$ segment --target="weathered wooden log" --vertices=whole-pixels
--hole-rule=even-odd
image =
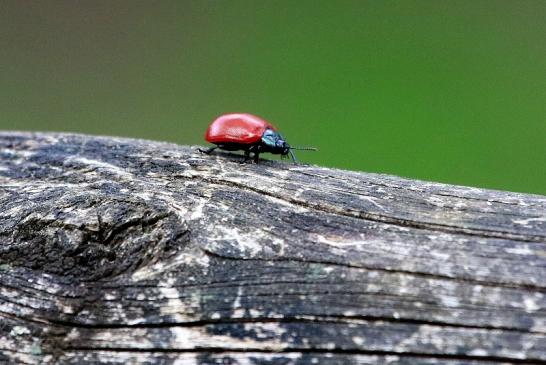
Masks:
[[[76,135],[8,132],[0,134],[0,362],[16,363],[307,364],[451,364],[546,363],[546,197],[432,183],[387,176],[268,161],[257,164],[239,164],[241,157],[225,153],[207,156],[190,147],[140,140]]]

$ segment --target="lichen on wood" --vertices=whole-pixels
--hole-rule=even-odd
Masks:
[[[205,156],[192,147],[141,140],[66,134],[5,132],[0,134],[0,362],[21,363],[277,364],[473,364],[546,363],[546,197],[418,181],[398,177],[268,161],[240,165],[241,157],[223,152]]]

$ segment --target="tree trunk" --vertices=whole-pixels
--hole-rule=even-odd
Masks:
[[[5,132],[0,135],[0,362],[16,363],[285,364],[446,364],[546,363],[546,197],[488,190],[264,160],[257,164],[239,164],[242,157],[225,153],[201,154],[194,148],[150,141],[77,135]]]

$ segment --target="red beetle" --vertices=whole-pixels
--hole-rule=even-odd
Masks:
[[[208,154],[217,148],[230,151],[234,151],[243,150],[245,157],[244,162],[248,161],[251,151],[254,155],[254,162],[258,162],[260,153],[267,152],[274,154],[279,154],[283,157],[289,154],[294,162],[297,163],[295,157],[291,150],[295,149],[308,150],[316,150],[315,148],[307,147],[291,147],[277,131],[275,127],[263,119],[254,115],[246,113],[233,113],[222,115],[214,120],[209,126],[206,132],[205,137],[206,141],[217,145],[206,150],[199,150]]]

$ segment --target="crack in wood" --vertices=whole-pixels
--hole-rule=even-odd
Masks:
[[[227,351],[223,348],[215,347],[204,347],[199,349],[199,353],[211,353],[215,354],[230,353],[290,354],[294,353],[303,354],[322,354],[345,355],[370,355],[397,356],[405,358],[420,359],[449,360],[475,361],[510,364],[526,364],[541,365],[546,364],[546,361],[539,359],[518,359],[490,356],[454,355],[426,354],[410,352],[401,352],[381,351],[361,350],[357,351],[353,350],[335,349],[305,349],[291,348],[286,350],[272,351],[268,350],[236,348]],[[68,350],[75,351],[95,351],[114,352],[159,353],[195,353],[195,350],[155,348],[147,349],[138,349],[118,347],[104,348],[80,347],[72,347]]]
[[[340,267],[362,269],[374,271],[393,273],[398,273],[418,277],[448,280],[456,282],[464,282],[486,286],[494,287],[515,288],[527,290],[531,292],[535,292],[546,293],[546,287],[542,286],[526,284],[514,284],[482,280],[474,278],[464,278],[459,276],[455,277],[445,275],[396,269],[388,269],[379,267],[359,265],[355,264],[332,261],[320,261],[303,258],[300,260],[293,258],[282,258],[284,257],[263,259],[257,258],[244,258],[227,256],[211,250],[201,245],[201,250],[212,257],[218,257],[227,260],[239,261],[278,262],[289,262],[304,263],[324,265],[331,267]]]
[[[417,221],[388,216],[360,211],[355,213],[331,206],[303,201],[272,193],[270,191],[254,188],[250,186],[232,181],[219,179],[205,178],[195,176],[209,183],[223,185],[246,190],[251,191],[260,195],[264,195],[283,200],[289,203],[299,206],[312,209],[331,214],[363,219],[370,221],[391,224],[404,227],[471,236],[476,237],[505,239],[525,242],[542,243],[546,244],[546,236],[537,235],[533,236],[515,234],[505,231],[490,231],[483,229],[472,229],[472,228]]]

